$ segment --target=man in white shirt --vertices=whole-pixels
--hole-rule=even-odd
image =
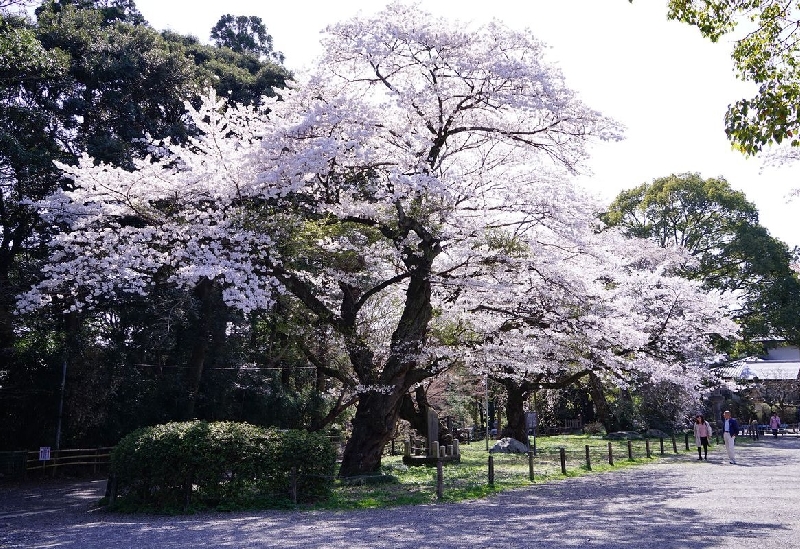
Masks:
[[[734,450],[735,437],[738,433],[739,429],[737,420],[731,417],[730,411],[726,410],[723,414],[724,421],[723,422],[723,437],[730,464],[736,464]]]

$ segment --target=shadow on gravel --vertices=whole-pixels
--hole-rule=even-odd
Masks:
[[[149,547],[170,548],[201,547],[362,548],[499,548],[513,547],[550,549],[570,547],[593,549],[715,549],[726,546],[724,537],[735,531],[738,547],[757,547],[774,536],[791,534],[791,528],[775,524],[731,521],[727,512],[726,480],[734,476],[737,483],[749,474],[745,467],[689,462],[688,456],[683,463],[663,464],[565,480],[505,493],[486,499],[462,503],[351,512],[263,512],[203,515],[187,517],[131,516],[89,511],[91,504],[102,492],[102,484],[55,488],[41,498],[64,496],[68,507],[57,511],[36,502],[34,492],[27,493],[26,511],[16,514],[6,505],[0,505],[0,547],[121,547]],[[742,461],[752,467],[787,465],[794,471],[798,469],[797,443],[790,448],[763,447],[757,451],[741,450]],[[717,462],[724,456],[718,453],[714,457]]]
[[[755,455],[748,455],[746,460],[739,460],[737,451],[737,463],[742,466],[764,466],[768,467],[777,466],[786,466],[797,463],[798,444],[793,440],[791,446],[787,443],[782,446],[780,442],[772,443],[771,440],[769,444],[761,444],[759,449],[763,451]]]

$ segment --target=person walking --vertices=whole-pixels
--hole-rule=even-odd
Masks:
[[[730,411],[726,410],[723,414],[723,436],[730,464],[736,464],[735,457],[735,451],[734,446],[735,442],[735,438],[738,434],[739,430],[737,419],[731,417]]]
[[[775,411],[773,412],[769,422],[771,430],[772,428],[773,437],[777,439],[779,429],[781,424],[780,418]]]
[[[694,428],[695,441],[698,451],[698,460],[707,460],[708,447],[709,443],[709,439],[712,433],[711,426],[707,423],[702,415],[697,415],[695,419]]]

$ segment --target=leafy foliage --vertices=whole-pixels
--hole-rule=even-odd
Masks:
[[[211,30],[211,38],[218,47],[226,47],[237,53],[242,54],[246,53],[281,63],[284,59],[283,53],[273,50],[272,36],[268,34],[266,27],[260,17],[254,16],[235,16],[228,14],[222,16]]]
[[[800,297],[800,282],[791,267],[792,256],[786,245],[773,237],[759,224],[756,208],[741,192],[733,191],[723,178],[702,179],[699,174],[689,173],[660,178],[630,190],[621,192],[602,217],[609,225],[621,227],[628,234],[653,240],[663,247],[681,246],[696,258],[696,265],[682,271],[685,276],[702,281],[705,287],[734,293],[740,298],[736,314],[747,340],[780,337],[793,341],[797,330],[794,317]]]
[[[795,0],[669,0],[669,17],[686,22],[697,27],[704,36],[715,42],[725,35],[733,32],[743,23],[743,36],[737,37],[732,55],[735,68],[742,79],[754,82],[759,85],[758,94],[749,99],[741,99],[729,107],[726,117],[726,131],[734,146],[746,154],[756,154],[769,144],[779,144],[786,141],[793,147],[800,146],[800,67],[798,61],[800,46],[796,34],[800,19],[800,3]]]
[[[62,367],[66,354],[70,365],[65,393],[67,417],[82,418],[64,431],[76,441],[113,443],[123,433],[140,424],[134,411],[150,410],[138,417],[151,422],[164,420],[163,412],[175,413],[169,406],[150,406],[164,396],[181,390],[179,376],[167,376],[162,386],[150,376],[139,377],[139,364],[175,369],[187,355],[187,344],[197,339],[191,332],[198,326],[194,295],[179,295],[160,287],[150,304],[130,299],[120,308],[118,296],[110,296],[96,314],[74,316],[75,329],[66,335],[61,315],[14,316],[15,296],[40,277],[49,238],[63,227],[43,221],[31,203],[70,185],[54,162],[73,164],[88,150],[95,158],[130,169],[133,159],[147,156],[150,136],[184,143],[196,130],[185,115],[185,100],[195,101],[208,86],[240,103],[256,104],[284,85],[290,74],[282,67],[228,49],[202,45],[195,39],[149,28],[132,0],[48,0],[37,3],[36,21],[12,13],[10,8],[27,2],[0,2],[0,285],[0,415],[6,419],[1,443],[28,448],[52,438]],[[91,417],[80,391],[87,391],[90,379],[111,389],[96,402],[98,413]],[[59,342],[81,341],[74,349],[45,347],[32,354],[30,341],[49,338],[48,331]],[[40,395],[36,405],[22,395]],[[115,401],[131,405],[114,409]],[[22,427],[29,420],[36,429]],[[41,337],[31,330],[43,330]]]
[[[118,505],[122,508],[141,508],[160,511],[172,511],[202,508],[231,508],[284,505],[290,497],[292,467],[296,469],[298,501],[314,501],[327,497],[333,485],[333,472],[336,454],[325,436],[299,431],[282,431],[263,429],[248,424],[227,422],[213,423],[195,422],[171,423],[140,429],[123,438],[112,453],[112,473],[117,483]]]

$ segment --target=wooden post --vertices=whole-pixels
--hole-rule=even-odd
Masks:
[[[560,458],[562,474],[566,475],[567,474],[566,467],[566,451],[564,447],[560,447]]]
[[[646,446],[646,456],[648,459],[651,458],[651,453],[649,439],[646,438],[645,440]]]
[[[627,442],[628,459],[633,461],[632,443],[633,442],[629,439]]]
[[[677,446],[676,438],[674,434],[671,436],[673,448],[674,453],[676,454],[678,453]]]
[[[488,458],[488,482],[489,486],[494,486],[494,467],[493,456],[491,453]]]
[[[587,470],[591,471],[592,470],[591,465],[590,451],[590,447],[589,445],[585,445],[585,449],[586,463]]]
[[[532,451],[528,451],[530,452],[527,452],[528,456],[529,472],[529,480],[534,483],[534,454]]]
[[[111,473],[107,481],[106,491],[106,495],[108,499],[108,505],[112,509],[116,501],[117,493],[117,481],[115,473]]]
[[[291,467],[291,479],[290,492],[291,500],[293,504],[297,504],[297,472],[296,467]]]
[[[608,441],[608,459],[609,465],[613,466],[614,465],[613,452],[612,442]]]
[[[443,467],[442,460],[441,458],[437,460],[437,499],[441,500],[443,497]]]
[[[660,454],[663,455],[664,455],[664,441],[663,437],[660,437]]]
[[[187,512],[190,506],[192,497],[192,490],[193,480],[190,475],[186,482],[184,488],[184,507],[183,511]]]

